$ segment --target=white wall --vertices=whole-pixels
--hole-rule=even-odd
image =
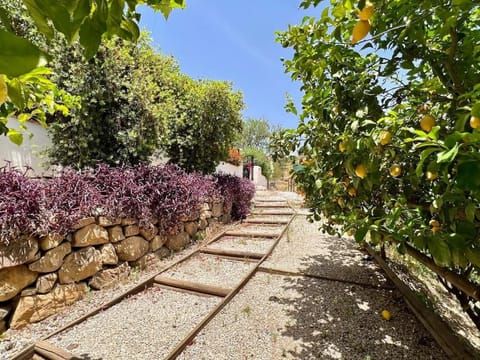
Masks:
[[[256,186],[264,187],[266,188],[268,184],[267,180],[265,176],[263,176],[261,167],[255,165],[254,167],[254,171],[253,173],[254,177],[253,181]]]
[[[6,127],[18,129],[24,134],[24,139],[22,145],[18,146],[9,140],[8,137],[0,135],[0,166],[3,166],[5,160],[11,161],[13,165],[19,168],[24,169],[28,166],[32,167],[36,175],[38,176],[47,174],[47,170],[41,165],[45,165],[46,159],[41,157],[41,152],[51,145],[51,141],[48,136],[46,129],[36,122],[26,122],[27,131],[20,130],[18,121],[15,119],[9,119]],[[29,134],[34,134],[30,139]]]
[[[221,162],[216,168],[216,173],[224,173],[238,176],[239,177],[243,177],[243,167],[242,165],[238,166],[225,162]]]

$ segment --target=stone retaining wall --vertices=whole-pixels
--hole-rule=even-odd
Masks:
[[[0,334],[9,327],[17,329],[34,322],[40,321],[82,298],[89,289],[102,289],[110,287],[127,278],[132,268],[144,268],[151,263],[185,247],[191,242],[196,240],[212,222],[230,222],[230,216],[223,213],[223,203],[204,204],[198,218],[184,219],[181,228],[171,235],[159,235],[157,225],[152,224],[147,228],[140,228],[136,219],[114,219],[103,217],[85,218],[79,222],[72,233],[65,237],[50,235],[39,239],[27,236],[6,246],[0,244]]]

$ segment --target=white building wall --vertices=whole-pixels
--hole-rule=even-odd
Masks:
[[[259,187],[263,187],[267,188],[268,183],[266,178],[267,177],[263,176],[261,167],[255,165],[254,167],[254,171],[253,173],[254,177],[253,181],[256,186]]]
[[[9,119],[6,127],[18,129],[24,134],[23,144],[19,146],[10,141],[8,137],[4,136],[0,136],[0,166],[5,165],[5,160],[11,162],[13,166],[23,169],[30,167],[34,170],[36,176],[47,175],[46,164],[46,157],[44,158],[41,153],[47,148],[51,146],[51,141],[45,128],[35,122],[28,122],[24,124],[27,128],[26,132],[20,129],[18,121],[15,119]],[[29,137],[29,133],[34,136]]]
[[[240,177],[244,176],[243,175],[243,166],[241,165],[237,166],[226,162],[221,162],[216,168],[216,173],[222,173],[234,175]]]

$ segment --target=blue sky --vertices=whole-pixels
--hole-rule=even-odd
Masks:
[[[183,10],[174,10],[166,22],[160,13],[155,13],[149,8],[142,8],[141,26],[151,32],[155,45],[159,47],[162,53],[175,56],[183,72],[194,78],[204,78],[229,81],[234,84],[234,88],[243,92],[246,105],[244,117],[266,118],[271,124],[278,124],[286,128],[296,127],[298,120],[294,115],[285,112],[284,107],[287,92],[299,103],[301,97],[300,84],[292,81],[289,74],[285,73],[280,58],[290,58],[292,54],[291,49],[283,49],[275,40],[275,31],[287,29],[289,24],[299,24],[305,15],[317,16],[321,13],[320,9],[299,10],[300,0],[268,0],[252,1],[230,0],[187,0],[187,8]]]

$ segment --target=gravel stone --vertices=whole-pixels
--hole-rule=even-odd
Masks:
[[[364,253],[360,251],[358,246],[353,239],[341,238],[323,234],[318,230],[320,223],[310,223],[301,215],[297,215],[281,239],[271,255],[261,266],[265,268],[329,277],[379,286],[386,285],[387,279],[377,264],[371,260],[367,260]]]
[[[164,290],[158,287],[153,287],[139,293],[70,329],[50,339],[51,343],[62,348],[70,350],[73,354],[82,358],[110,360],[126,359],[151,360],[165,358],[175,347],[180,339],[184,337],[216,306],[220,299],[213,297],[202,297],[169,290]]]
[[[208,246],[208,248],[227,250],[232,250],[252,252],[259,253],[267,253],[273,244],[275,240],[270,238],[246,237],[224,236],[218,240]]]
[[[161,274],[162,276],[209,285],[217,286],[225,288],[233,288],[251,271],[256,264],[252,263],[225,259],[217,256],[199,253],[193,256],[188,261],[179,264],[167,271]]]

